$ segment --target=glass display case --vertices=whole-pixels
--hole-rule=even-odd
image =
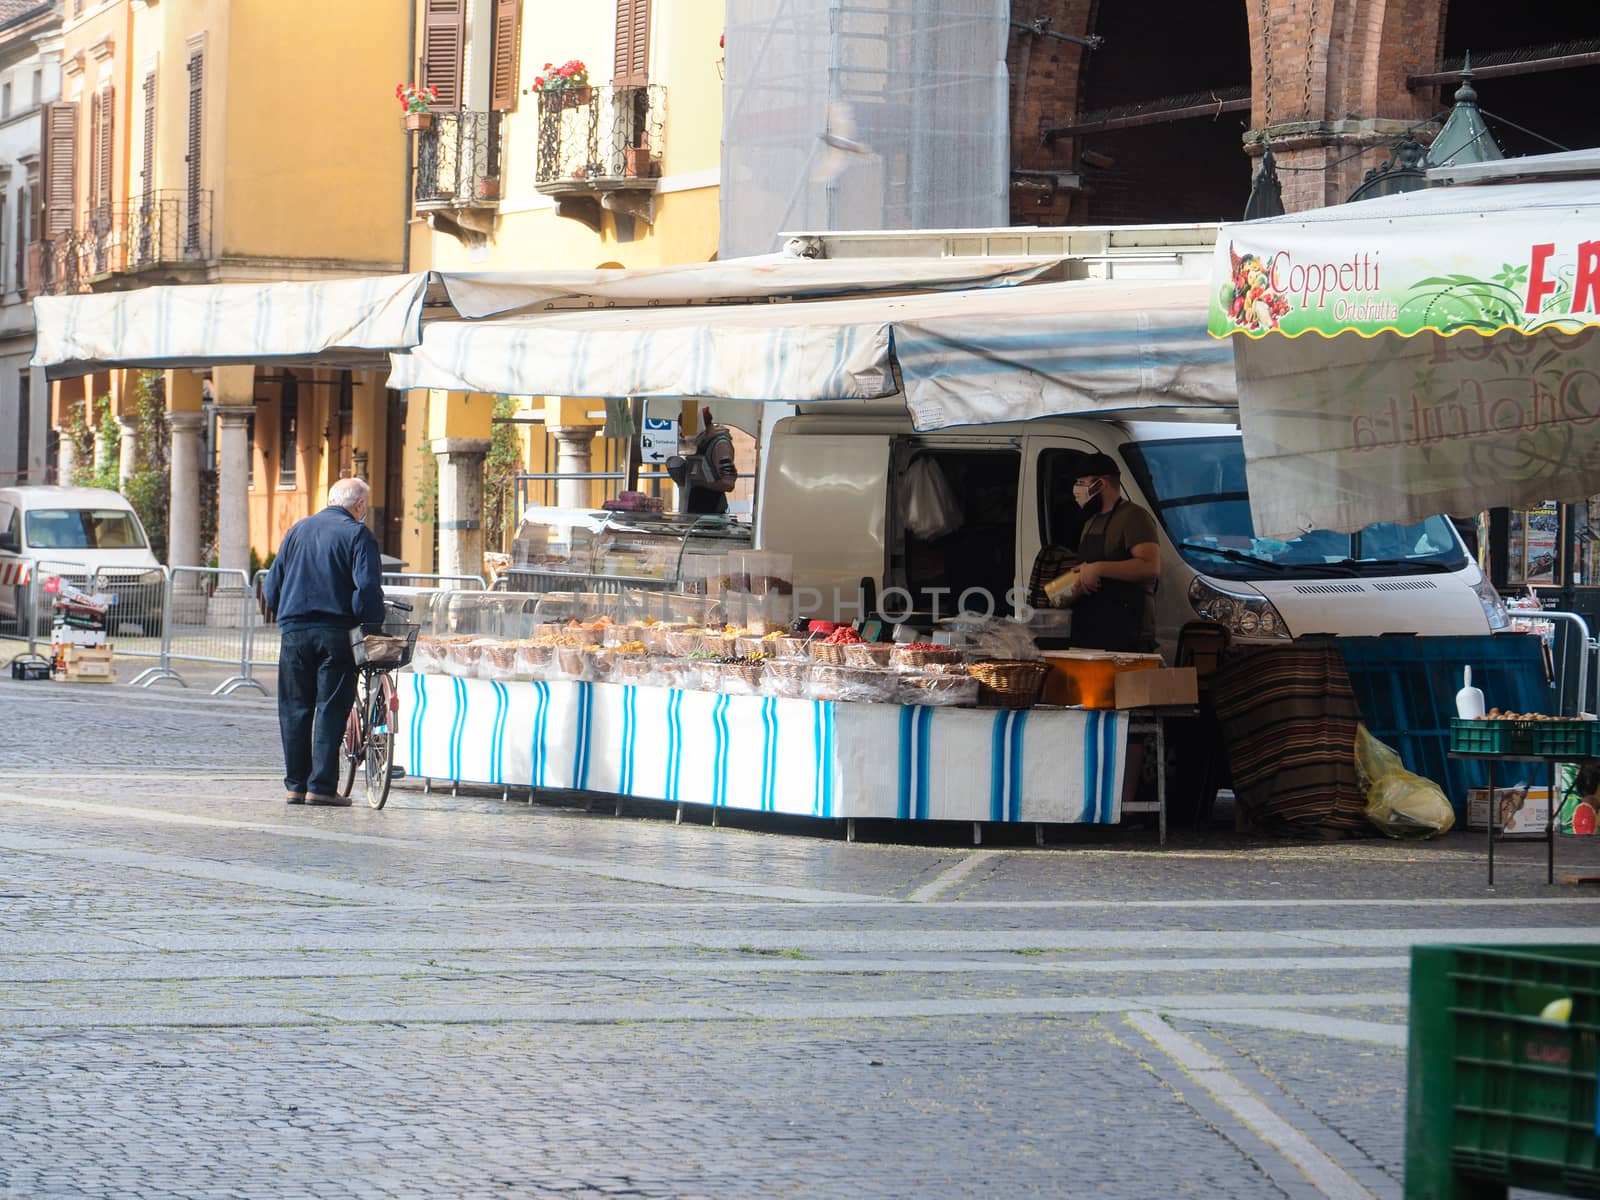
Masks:
[[[530,592],[620,593],[632,590],[671,592],[709,590],[706,582],[721,573],[712,562],[733,551],[748,550],[753,540],[750,527],[727,516],[615,512],[531,507],[526,510],[512,549],[512,565],[506,577],[509,588]]]

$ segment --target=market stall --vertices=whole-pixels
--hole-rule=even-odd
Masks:
[[[824,818],[1106,824],[1118,822],[1128,717],[1116,711],[935,708],[897,703],[798,699],[760,693],[743,695],[708,689],[701,670],[692,686],[525,679],[493,680],[418,673],[402,679],[397,759],[413,777],[476,782],[504,788],[573,789],[664,801]]]
[[[747,549],[720,534],[723,522],[643,515],[530,510],[515,544],[522,578],[567,585],[525,592],[439,592],[422,600],[412,673],[401,681],[398,760],[413,777],[511,788],[580,790],[672,802],[817,817],[1053,823],[1116,823],[1122,816],[1122,781],[1131,714],[1112,709],[1037,707],[1051,670],[1019,625],[978,619],[955,623],[934,642],[867,641],[852,627],[796,620],[788,557]]]

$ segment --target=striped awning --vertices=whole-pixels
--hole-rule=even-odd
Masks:
[[[432,323],[415,349],[394,355],[390,386],[527,395],[689,397],[786,403],[885,398],[903,392],[917,428],[1023,420],[1084,411],[1233,406],[1233,350],[1205,333],[1207,286],[1202,282],[1084,281],[1023,287],[801,303],[549,313],[482,321]]]
[[[123,292],[39,297],[34,303],[37,338],[33,363],[55,379],[115,368],[173,368],[260,363],[382,369],[390,353],[416,346],[425,322],[467,320],[546,310],[671,306],[998,287],[1028,283],[1063,266],[1061,257],[881,259],[814,260],[778,254],[729,261],[626,269],[493,272],[428,272],[319,281],[152,287]]]

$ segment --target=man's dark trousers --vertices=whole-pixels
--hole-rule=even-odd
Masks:
[[[346,628],[317,625],[285,630],[281,635],[278,675],[278,709],[286,767],[285,786],[288,793],[327,796],[335,795],[341,767],[342,741],[356,689],[356,669]]]

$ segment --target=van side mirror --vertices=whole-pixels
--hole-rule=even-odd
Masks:
[[[0,531],[0,552],[20,553],[20,549],[16,535],[8,531]]]

